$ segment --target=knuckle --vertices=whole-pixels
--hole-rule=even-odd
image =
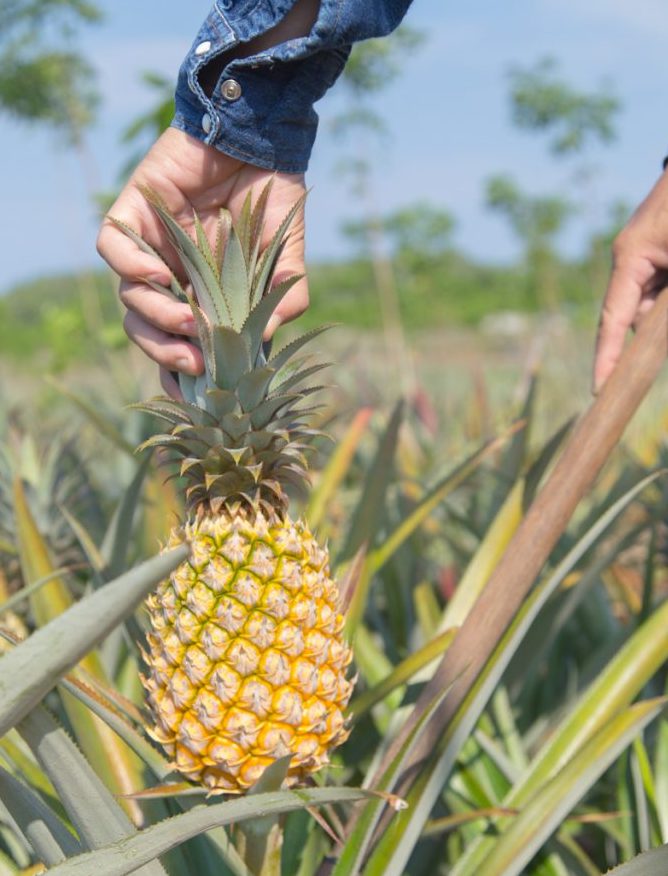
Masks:
[[[617,234],[612,243],[611,250],[614,264],[617,265],[625,260],[628,253],[634,249],[632,237],[627,229],[624,229]]]
[[[132,339],[133,335],[133,325],[134,321],[132,312],[127,312],[123,319],[123,328],[126,334]]]
[[[286,313],[293,317],[298,317],[306,311],[309,305],[309,293],[307,288],[305,286],[296,288],[293,293],[286,300]]]

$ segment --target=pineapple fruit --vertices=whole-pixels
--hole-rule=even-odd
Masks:
[[[264,251],[259,247],[270,184],[260,193],[254,206],[249,196],[235,225],[226,210],[220,213],[215,244],[210,244],[199,218],[194,214],[194,239],[179,225],[154,191],[144,192],[160,219],[189,279],[185,288],[174,278],[170,289],[158,286],[158,290],[189,302],[197,322],[206,371],[201,377],[179,376],[183,402],[161,397],[139,406],[168,422],[168,432],[154,436],[141,446],[169,447],[180,459],[180,475],[185,483],[187,519],[172,531],[167,548],[188,540],[193,554],[149,597],[148,674],[144,682],[154,722],[151,732],[183,775],[217,793],[244,793],[276,759],[291,756],[286,780],[293,785],[328,762],[328,752],[348,738],[343,713],[353,687],[346,674],[352,655],[344,639],[338,587],[330,577],[328,551],[319,545],[304,521],[290,519],[286,488],[303,486],[308,476],[304,450],[316,432],[309,424],[310,409],[303,402],[316,388],[299,388],[319,367],[293,357],[315,333],[298,338],[270,357],[262,338],[269,316],[299,277],[272,284],[273,273],[299,204],[293,207]],[[144,250],[154,252],[133,230],[111,219]]]

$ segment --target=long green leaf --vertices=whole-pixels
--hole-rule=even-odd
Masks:
[[[142,767],[139,761],[119,742],[117,738],[86,709],[63,693],[62,701],[70,724],[85,754],[96,767],[103,779],[114,792],[121,794],[129,792],[141,781]],[[17,479],[14,485],[14,501],[17,537],[23,577],[29,585],[53,573],[53,568],[48,545],[39,530],[32,515],[23,483]],[[42,629],[73,607],[74,601],[65,579],[52,576],[52,581],[31,594],[31,607],[33,615]],[[79,668],[104,681],[106,676],[99,653],[88,648],[82,655]],[[50,655],[42,659],[42,667],[45,672],[55,663]],[[30,642],[39,641],[39,637],[31,637]],[[137,809],[134,805],[127,803],[128,809]],[[96,630],[94,622],[88,630]]]
[[[409,809],[396,816],[386,832],[380,839],[368,866],[368,876],[381,876],[389,860],[406,864],[447,778],[451,771],[462,746],[471,734],[484,708],[523,638],[546,601],[581,558],[639,492],[657,476],[653,474],[636,485],[608,509],[604,515],[585,533],[549,577],[534,589],[501,639],[481,676],[473,686],[443,736],[436,752],[423,769],[407,797]],[[455,866],[452,874],[474,876],[467,871],[459,872],[462,863],[461,859]],[[501,804],[505,807],[513,807],[513,800],[507,799]],[[619,708],[627,704],[626,700],[619,703]]]
[[[354,830],[347,841],[332,872],[332,876],[355,876],[359,873],[362,862],[370,845],[383,808],[386,803],[382,800],[370,800],[366,804]],[[415,743],[434,712],[449,691],[445,690],[435,699],[430,708],[426,709],[380,780],[376,790],[391,793],[398,778]]]
[[[248,275],[248,268],[242,245],[236,230],[233,225],[227,237],[224,257],[222,262],[221,279],[222,289],[231,312],[232,327],[238,332],[248,315],[250,308],[250,285],[251,279]]]
[[[578,802],[591,788],[605,770],[645,727],[661,713],[666,703],[665,697],[635,704],[612,719],[532,798],[493,845],[487,857],[476,870],[477,876],[518,876],[529,862]]]
[[[107,438],[111,443],[134,459],[135,455],[135,448],[131,442],[127,441],[112,421],[106,417],[90,402],[61,383],[52,376],[47,376],[46,381],[60,393],[74,403],[94,426],[99,434]]]
[[[145,764],[159,781],[164,782],[174,774],[173,766],[132,724],[127,718],[114,708],[113,704],[106,701],[99,689],[93,690],[77,679],[69,677],[61,682],[62,686],[83,703],[112,729]],[[207,833],[206,840],[216,848],[232,872],[238,876],[249,876],[247,869],[223,830],[221,828]],[[185,811],[193,807],[197,802],[177,796],[177,803]],[[146,799],[159,799],[159,794],[150,794],[150,790],[145,794],[135,794],[133,800]]]
[[[400,401],[395,407],[382,436],[375,456],[368,472],[359,502],[352,515],[345,544],[338,559],[340,561],[350,559],[364,543],[371,546],[383,518],[385,496],[390,479],[404,410],[403,402]]]
[[[51,780],[81,840],[89,850],[124,837],[135,830],[127,815],[64,730],[43,706],[38,706],[17,725],[17,729]],[[165,876],[164,868],[156,861],[141,871],[147,876]]]
[[[484,445],[453,470],[437,482],[417,504],[413,510],[376,550],[368,555],[369,573],[376,574],[388,560],[450,492],[457,488],[480,464],[489,454],[497,450],[507,436],[503,435]]]
[[[32,709],[58,681],[61,676],[74,665],[136,607],[145,595],[162,580],[188,556],[189,548],[185,545],[163,554],[144,563],[72,606],[13,650],[0,658],[0,736]]]
[[[447,648],[454,637],[456,630],[448,630],[435,637],[424,646],[407,657],[400,663],[380,682],[356,697],[349,705],[348,711],[355,722],[371,708],[386,697],[397,688],[404,684],[422,668],[443,653]]]
[[[122,715],[109,703],[104,700],[100,693],[87,686],[80,680],[70,676],[65,678],[61,682],[62,687],[82,703],[110,727],[144,763],[159,781],[166,781],[169,776],[174,776],[175,772],[173,767],[167,759],[131,723],[127,718]]]
[[[524,480],[520,478],[509,492],[491,524],[488,528],[459,582],[452,599],[448,601],[439,624],[440,630],[461,624],[482,591],[498,561],[505,550],[521,521],[525,484]]]
[[[124,876],[194,836],[218,826],[224,826],[260,816],[276,815],[311,806],[352,802],[373,796],[374,792],[361,789],[342,787],[293,790],[250,795],[234,800],[214,805],[197,807],[189,812],[178,815],[147,828],[140,833],[129,835],[123,840],[98,850],[81,855],[50,870],[50,876],[90,876],[97,873],[107,876]]]
[[[151,463],[151,454],[145,454],[138,467],[129,485],[125,490],[104,537],[100,552],[105,561],[103,576],[104,580],[110,580],[123,572],[126,567],[126,560],[128,552],[128,547],[131,543],[131,530],[142,487]]]
[[[668,844],[665,844],[660,847],[645,852],[637,856],[631,860],[607,871],[606,876],[665,876],[668,872]]]
[[[36,792],[0,767],[0,797],[15,823],[15,827],[24,837],[42,861],[50,867],[70,857],[82,853],[82,847],[61,821]]]

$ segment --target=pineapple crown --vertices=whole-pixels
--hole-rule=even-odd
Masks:
[[[158,416],[169,424],[168,432],[152,436],[139,447],[170,447],[180,459],[180,474],[186,481],[186,506],[204,513],[219,513],[221,506],[242,503],[282,515],[287,507],[286,487],[302,488],[309,476],[304,452],[312,439],[322,433],[308,425],[317,406],[305,407],[299,403],[322,387],[301,387],[301,381],[327,366],[322,363],[311,364],[311,356],[294,357],[298,351],[327,325],[300,336],[271,356],[263,338],[264,329],[277,306],[301,276],[297,275],[273,284],[275,268],[286,244],[291,224],[304,199],[294,203],[264,250],[260,247],[267,203],[271,188],[271,180],[262,190],[253,206],[250,192],[235,223],[226,209],[220,209],[215,242],[212,247],[197,213],[193,211],[194,239],[173,217],[158,194],[147,187],[142,191],[158,216],[189,280],[184,287],[174,275],[169,287],[146,280],[156,291],[191,305],[206,370],[201,376],[178,375],[183,402],[161,396],[135,406]],[[165,260],[132,229],[112,216],[108,218],[144,251]]]

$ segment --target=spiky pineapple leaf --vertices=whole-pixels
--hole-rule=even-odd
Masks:
[[[278,372],[295,354],[301,348],[322,333],[338,326],[333,323],[317,327],[301,335],[289,342],[285,345],[269,358],[267,364]]]
[[[92,873],[103,873],[107,876],[124,876],[194,836],[216,827],[240,822],[266,815],[277,815],[310,806],[320,806],[332,803],[354,802],[374,796],[375,792],[356,788],[341,787],[289,790],[251,795],[205,807],[198,807],[186,813],[175,816],[146,828],[140,833],[128,835],[122,840],[97,850],[83,854],[53,868],[49,876],[88,876]]]
[[[624,863],[612,869],[607,870],[605,876],[664,876],[668,871],[668,842],[660,847],[648,850],[638,855],[631,860]]]
[[[38,706],[17,724],[18,731],[51,781],[85,848],[90,849],[125,835],[132,827],[130,820],[66,732],[44,706]]]
[[[245,246],[240,237],[244,230],[237,225],[232,226],[228,234],[221,272],[221,282],[222,288],[230,307],[233,328],[239,332],[247,317],[250,309],[249,299],[250,295]]]
[[[178,300],[185,303],[187,301],[187,297],[180,284],[169,266],[158,252],[133,229],[125,223],[110,215],[106,215],[108,220],[134,242],[141,251],[156,258],[169,269],[171,274],[170,289],[148,280],[143,280],[158,291],[165,293]]]
[[[241,377],[237,389],[237,395],[243,411],[248,412],[252,412],[266,396],[270,385],[275,376],[275,372],[272,368],[268,367],[254,369]]]
[[[213,350],[215,367],[212,376],[217,386],[225,390],[234,390],[242,376],[250,371],[253,359],[251,349],[246,338],[243,333],[239,334],[232,328],[221,325],[212,327]]]
[[[216,278],[219,279],[218,266],[208,238],[206,232],[196,211],[193,209],[193,220],[196,236],[197,244],[202,255],[204,257]]]
[[[251,308],[255,308],[265,295],[278,261],[287,241],[286,234],[295,217],[304,204],[306,194],[303,194],[295,203],[281,222],[259,260],[253,279],[251,297]]]
[[[471,734],[487,702],[532,623],[550,596],[583,556],[644,487],[657,477],[653,475],[637,484],[615,503],[578,541],[549,576],[532,591],[508,629],[499,638],[499,642],[483,674],[474,684],[446,730],[439,745],[408,794],[409,810],[393,821],[384,835],[379,839],[371,861],[375,859],[379,867],[390,860],[406,864],[460,751],[462,744]],[[660,617],[654,619],[653,629],[643,633],[621,659],[628,671],[620,678],[612,666],[602,676],[596,703],[591,706],[599,715],[597,726],[637,693],[656,667],[659,624],[667,624],[668,608],[667,602]],[[488,841],[493,842],[491,837],[478,837],[458,860],[453,870],[453,876],[477,876],[477,863],[484,859]],[[591,722],[572,712],[573,721],[567,719],[563,734],[559,733],[555,743],[561,746],[566,738],[571,742],[570,752],[575,752],[594,728]],[[526,788],[536,789],[538,782],[531,781],[532,776],[538,781],[537,768],[543,757],[533,762]],[[512,809],[517,801],[512,792],[501,804]],[[641,642],[648,647],[640,661],[638,647]],[[581,734],[574,739],[570,731],[578,727]],[[588,711],[586,693],[581,702],[584,710]],[[523,788],[523,780],[515,789]],[[551,742],[543,748],[551,749]]]
[[[232,319],[229,304],[225,299],[215,272],[195,242],[170,213],[161,197],[153,190],[147,187],[142,187],[142,192],[157,214],[166,230],[171,241],[176,250],[195,292],[198,303],[212,324],[221,324],[230,325]]]
[[[0,796],[13,820],[16,828],[24,837],[42,861],[49,867],[53,866],[85,850],[58,817],[36,792],[13,776],[0,766]]]
[[[327,362],[320,362],[308,367],[298,370],[281,380],[274,387],[272,384],[272,390],[271,395],[276,394],[281,394],[291,389],[303,381],[308,379],[315,374],[327,368],[331,367],[331,363]],[[276,376],[280,379],[280,374]]]
[[[361,865],[373,840],[373,834],[384,807],[384,801],[380,799],[372,799],[367,802],[341,852],[332,872],[332,876],[356,876],[360,871]],[[427,724],[450,690],[446,689],[440,693],[422,714],[409,735],[379,780],[376,790],[391,793],[402,771],[409,755]]]
[[[189,546],[183,545],[144,563],[76,603],[11,651],[0,658],[0,735],[6,732],[32,709],[58,681],[61,676],[74,665],[136,607],[145,595],[185,559],[189,553]]]
[[[273,178],[272,177],[262,189],[253,208],[250,219],[250,231],[248,267],[248,274],[250,278],[254,278],[259,254],[262,241],[262,235],[269,196],[273,186]],[[249,299],[249,308],[254,305],[255,301]]]
[[[255,363],[262,349],[263,334],[270,318],[285,296],[299,280],[303,279],[303,275],[294,275],[273,286],[253,308],[250,312],[241,329],[242,334],[246,337],[251,356],[251,361]]]
[[[225,246],[232,222],[232,218],[230,213],[226,208],[221,208],[219,212],[218,219],[216,226],[216,235],[214,245],[214,255],[217,275],[220,277],[222,269],[222,261],[224,256]]]
[[[364,543],[371,549],[378,530],[383,522],[385,495],[391,476],[400,427],[403,419],[404,407],[403,401],[399,401],[394,408],[380,441],[373,461],[368,471],[360,499],[352,514],[345,542],[338,558],[339,562],[351,558]]]

